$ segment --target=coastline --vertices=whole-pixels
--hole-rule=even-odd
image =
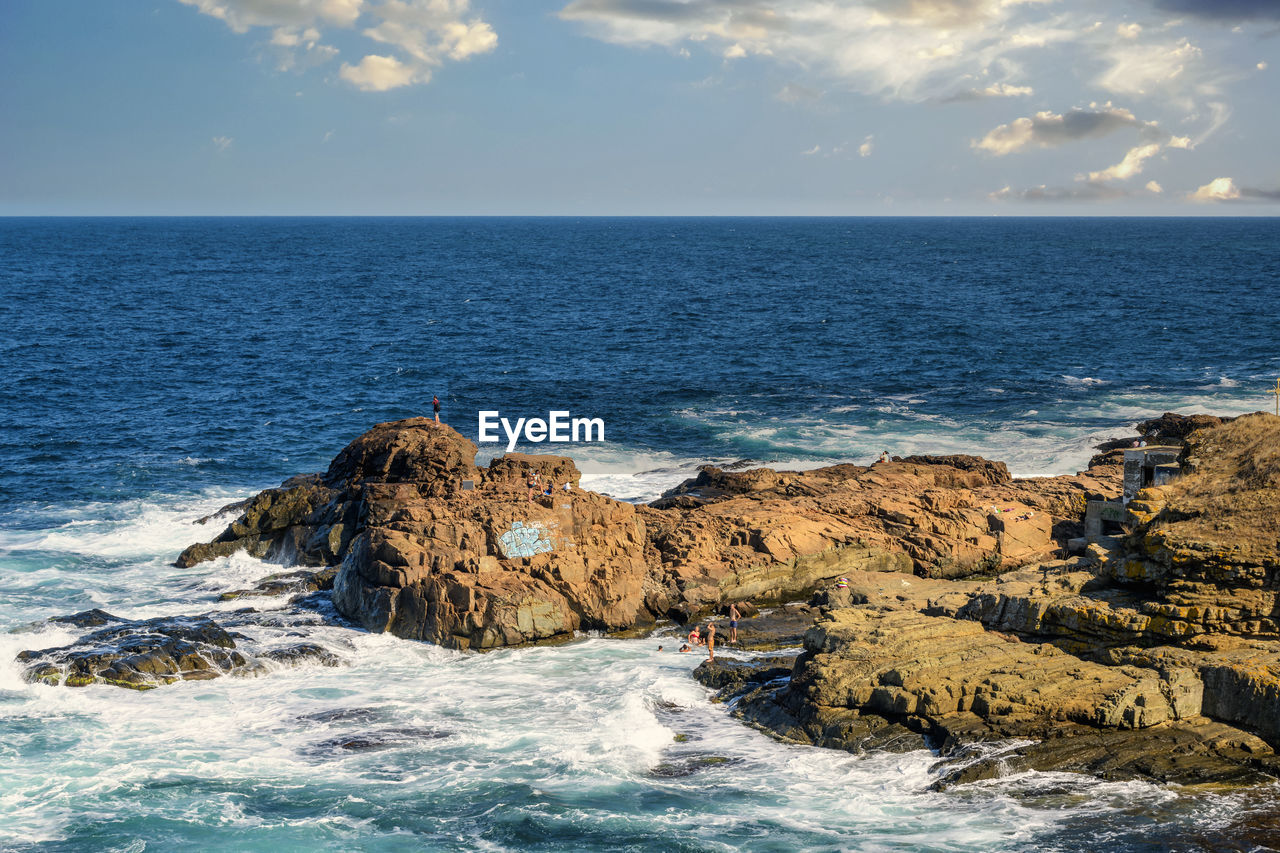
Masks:
[[[595,630],[619,637],[649,635],[663,618],[674,624],[719,618],[731,600],[785,605],[768,617],[743,619],[743,648],[775,652],[747,665],[724,643],[716,665],[699,665],[693,675],[734,705],[734,716],[781,739],[856,752],[933,750],[938,789],[1032,769],[1186,784],[1255,785],[1277,776],[1277,719],[1223,699],[1270,648],[1276,626],[1194,605],[1144,602],[1164,552],[1134,553],[1160,515],[1154,494],[1139,495],[1132,536],[1064,559],[1065,542],[1081,532],[1084,502],[1119,487],[1123,452],[1104,447],[1084,476],[1014,480],[1001,465],[974,457],[919,457],[801,472],[707,469],[648,506],[635,507],[574,489],[568,505],[530,500],[522,483],[527,469],[543,469],[549,481],[576,483],[580,475],[568,458],[510,454],[476,470],[474,444],[427,421],[382,424],[349,446],[324,475],[301,477],[223,510],[243,514],[215,541],[184,550],[180,567],[240,552],[298,566],[221,597],[246,603],[292,594],[296,624],[325,617],[330,589],[340,614],[367,629],[467,648],[564,643]],[[68,646],[22,653],[27,679],[68,686],[102,683],[148,689],[177,681],[269,672],[284,666],[341,664],[341,657],[316,644],[246,643],[234,631],[261,618],[249,607],[235,614],[131,622],[97,610],[52,622],[89,632]],[[1255,415],[1221,427],[1169,417],[1146,423],[1150,436],[1185,442],[1190,453],[1212,437],[1255,429],[1270,443],[1274,417]],[[531,522],[510,515],[553,512],[528,541],[530,553],[506,553],[512,543],[474,532],[467,519],[510,533]],[[1202,555],[1200,572],[1219,593],[1234,594]],[[393,589],[416,590],[412,566],[427,585],[405,603],[389,598]],[[991,756],[985,744],[1029,742]],[[1189,574],[1183,561],[1177,594],[1185,599]],[[430,555],[445,547],[451,570]],[[1156,560],[1136,577],[1133,560]],[[481,542],[489,555],[465,556]],[[1215,445],[1209,461],[1231,454]]]

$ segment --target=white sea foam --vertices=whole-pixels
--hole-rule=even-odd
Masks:
[[[1058,792],[1020,796],[1018,786],[1034,790],[1035,774],[1006,786],[990,783],[946,794],[930,792],[935,758],[929,752],[861,756],[778,743],[736,721],[687,675],[701,656],[656,651],[656,640],[589,639],[566,646],[503,650],[481,656],[323,625],[300,628],[303,637],[341,651],[343,666],[282,668],[260,677],[181,683],[142,694],[106,686],[75,689],[5,683],[9,701],[0,710],[13,755],[0,775],[0,802],[11,838],[31,842],[73,838],[85,815],[137,813],[196,826],[214,847],[256,835],[293,847],[351,846],[398,825],[426,846],[508,849],[520,843],[491,833],[509,823],[555,826],[565,846],[602,848],[572,841],[623,832],[657,846],[730,850],[756,847],[760,832],[790,848],[987,850],[1024,849],[1083,809],[1102,823],[1141,802],[1156,806],[1173,795],[1152,786],[1130,785],[1123,796],[1081,777],[1054,778]],[[305,811],[270,808],[274,801],[310,803]]]

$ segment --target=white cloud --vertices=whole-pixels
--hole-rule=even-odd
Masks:
[[[233,143],[234,139],[227,136],[216,136],[212,138],[212,142],[217,151],[222,152],[226,151]]]
[[[319,65],[337,56],[338,52],[337,48],[320,42],[320,32],[314,27],[278,27],[273,30],[269,44],[275,51],[277,58],[277,67],[284,72],[298,67]]]
[[[1021,117],[1009,123],[997,126],[982,138],[971,142],[972,147],[1000,156],[1020,151],[1030,146],[1053,147],[1075,140],[1101,136],[1127,128],[1137,128],[1145,137],[1159,132],[1156,123],[1139,121],[1130,110],[1109,104],[1091,104],[1089,108],[1077,108],[1060,115],[1047,110],[1039,112],[1032,117]]]
[[[1156,180],[1151,180],[1146,183],[1145,188],[1150,192],[1156,194],[1160,194],[1163,192],[1163,188]]]
[[[801,152],[802,156],[812,156],[817,154],[821,152],[821,146],[816,144],[810,149]]]
[[[615,44],[663,46],[673,51],[682,46],[698,46],[729,58],[764,56],[840,81],[856,91],[888,98],[912,101],[947,98],[959,77],[981,82],[976,88],[998,87],[1003,80],[991,78],[992,70],[1008,66],[1007,57],[1054,43],[1079,38],[1079,30],[1044,21],[1042,10],[1050,0],[767,0],[570,0],[559,16],[583,27],[590,36]]]
[[[1261,61],[1256,64],[1257,70],[1262,71],[1266,70],[1268,67],[1268,63],[1265,61]]]
[[[1001,82],[997,82],[985,87],[969,89],[940,98],[940,102],[954,102],[983,100],[996,98],[1030,96],[1035,92],[1031,86],[1017,85]]]
[[[378,55],[367,55],[355,66],[344,63],[340,70],[340,77],[364,91],[386,91],[418,82],[428,82],[430,71],[417,70],[413,67],[402,63],[394,57]],[[427,79],[421,78],[424,73]]]
[[[1241,198],[1241,192],[1231,177],[1219,177],[1200,187],[1188,196],[1192,201],[1224,201],[1237,200]]]
[[[1162,146],[1158,142],[1131,148],[1120,163],[1105,169],[1088,173],[1087,180],[1091,182],[1104,182],[1116,180],[1126,180],[1142,172],[1146,161],[1160,152]]]
[[[1007,185],[999,190],[988,194],[988,199],[995,201],[1094,201],[1109,200],[1127,197],[1130,192],[1103,184],[1090,183],[1071,187],[1054,187],[1042,185],[1020,190],[1016,190]]]
[[[861,144],[858,149],[859,155],[864,158],[871,156],[874,149],[874,135],[868,135]]]
[[[440,65],[444,56],[457,60],[494,50],[498,38],[488,23],[478,19],[464,22],[461,18],[468,10],[468,0],[388,0],[375,8],[382,20],[376,26],[365,29],[364,34],[375,41],[396,46],[425,66]]]
[[[178,0],[184,4],[194,7],[204,14],[223,20],[235,32],[244,33],[254,26],[291,27],[318,24],[351,27],[363,11],[364,0]]]
[[[284,47],[295,47],[299,44],[301,40],[299,35],[296,31],[289,28],[282,27],[274,29],[270,43],[273,45]]]
[[[1231,177],[1222,177],[1213,180],[1187,195],[1190,200],[1201,202],[1242,202],[1246,201],[1263,202],[1280,202],[1280,189],[1264,189],[1237,185]]]
[[[338,77],[366,91],[384,91],[413,83],[429,82],[433,70],[448,60],[459,61],[494,50],[498,37],[489,24],[471,13],[469,0],[288,0],[178,0],[222,21],[239,34],[260,26],[272,28],[268,45],[277,56],[281,71],[328,61],[339,53],[335,47],[321,42],[323,27],[353,28],[362,22],[368,24],[360,31],[368,38],[397,49],[398,55],[369,54],[354,65],[343,63]]]
[[[1002,82],[1000,82],[979,90],[982,95],[989,97],[1005,97],[1028,96],[1034,93],[1032,87],[1012,85]]]
[[[1110,67],[1095,80],[1096,84],[1115,94],[1145,95],[1174,83],[1192,85],[1194,75],[1186,74],[1188,68],[1200,60],[1203,52],[1185,38],[1175,43],[1114,43],[1106,53]]]
[[[1136,38],[1142,33],[1143,29],[1141,25],[1136,23],[1117,24],[1116,32],[1120,37],[1131,40]]]

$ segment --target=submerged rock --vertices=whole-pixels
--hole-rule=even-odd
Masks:
[[[50,622],[100,628],[65,646],[20,652],[16,660],[25,665],[23,676],[26,681],[75,687],[104,683],[143,691],[182,680],[203,680],[229,674],[249,674],[259,672],[266,662],[295,665],[307,662],[336,666],[338,657],[315,643],[296,643],[248,653],[240,645],[247,639],[204,616],[184,616],[137,620],[122,619],[100,611],[89,611],[69,617],[55,618]]]
[[[743,660],[722,657],[714,661],[704,661],[693,671],[693,677],[705,686],[716,690],[719,699],[724,700],[733,698],[763,684],[790,678],[795,660],[793,656],[774,656]]]
[[[79,686],[100,682],[138,689],[147,689],[177,680],[209,678],[247,666],[250,662],[237,650],[234,637],[210,619],[178,617],[134,621],[113,619],[113,626],[89,634],[71,645],[51,649],[22,651],[17,657],[20,662],[27,664],[24,676],[28,681]]]

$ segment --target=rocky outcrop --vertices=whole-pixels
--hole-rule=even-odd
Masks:
[[[281,563],[320,566],[335,563],[346,550],[357,522],[357,504],[342,499],[343,493],[327,487],[318,475],[291,478],[279,488],[266,490],[241,505],[235,504],[223,510],[240,510],[241,514],[224,532],[210,542],[195,544],[182,551],[175,564],[185,568],[243,550],[256,557]]]
[[[1123,464],[1123,451],[1134,446],[1139,442],[1144,442],[1148,445],[1180,446],[1196,431],[1209,429],[1234,420],[1234,418],[1200,414],[1184,415],[1176,413],[1165,413],[1159,417],[1138,422],[1134,426],[1137,435],[1131,437],[1110,439],[1095,446],[1101,452],[1090,459],[1089,468],[1115,464]]]
[[[508,454],[481,468],[474,465],[476,446],[451,429],[426,418],[378,425],[343,449],[324,474],[299,477],[249,500],[238,519],[210,543],[191,546],[178,559],[183,567],[241,549],[284,563],[339,566],[332,597],[340,612],[366,628],[458,648],[482,649],[573,635],[578,630],[620,631],[664,616],[685,621],[731,600],[779,601],[805,597],[825,582],[853,570],[961,577],[1048,558],[1077,525],[1087,494],[1119,485],[1113,475],[1014,481],[1003,465],[972,456],[912,457],[869,467],[839,465],[807,472],[729,471],[708,467],[652,507],[639,507],[577,488],[581,475],[566,457]],[[530,501],[526,482],[534,470],[555,489]]]
[[[169,617],[144,620],[121,619],[98,609],[50,620],[63,625],[91,630],[67,646],[20,652],[16,659],[23,665],[26,681],[75,687],[104,683],[143,691],[183,680],[204,680],[226,675],[258,674],[274,665],[295,665],[307,661],[336,666],[337,656],[318,644],[293,641],[262,647],[229,628],[253,611],[230,615],[219,622],[209,616]]]
[[[1019,768],[1083,770],[1117,778],[1136,776],[1178,782],[1245,781],[1280,770],[1280,638],[1277,634],[1280,536],[1280,418],[1254,414],[1186,435],[1186,475],[1131,502],[1131,532],[1108,551],[1095,546],[1088,557],[1040,563],[990,579],[939,583],[917,577],[902,589],[876,574],[856,575],[845,588],[823,591],[824,615],[808,633],[789,684],[757,689],[741,701],[739,714],[784,738],[855,750],[882,743],[876,736],[888,724],[903,727],[939,750],[947,761],[943,781],[963,781]],[[973,745],[1010,739],[1031,739],[990,759]]]

